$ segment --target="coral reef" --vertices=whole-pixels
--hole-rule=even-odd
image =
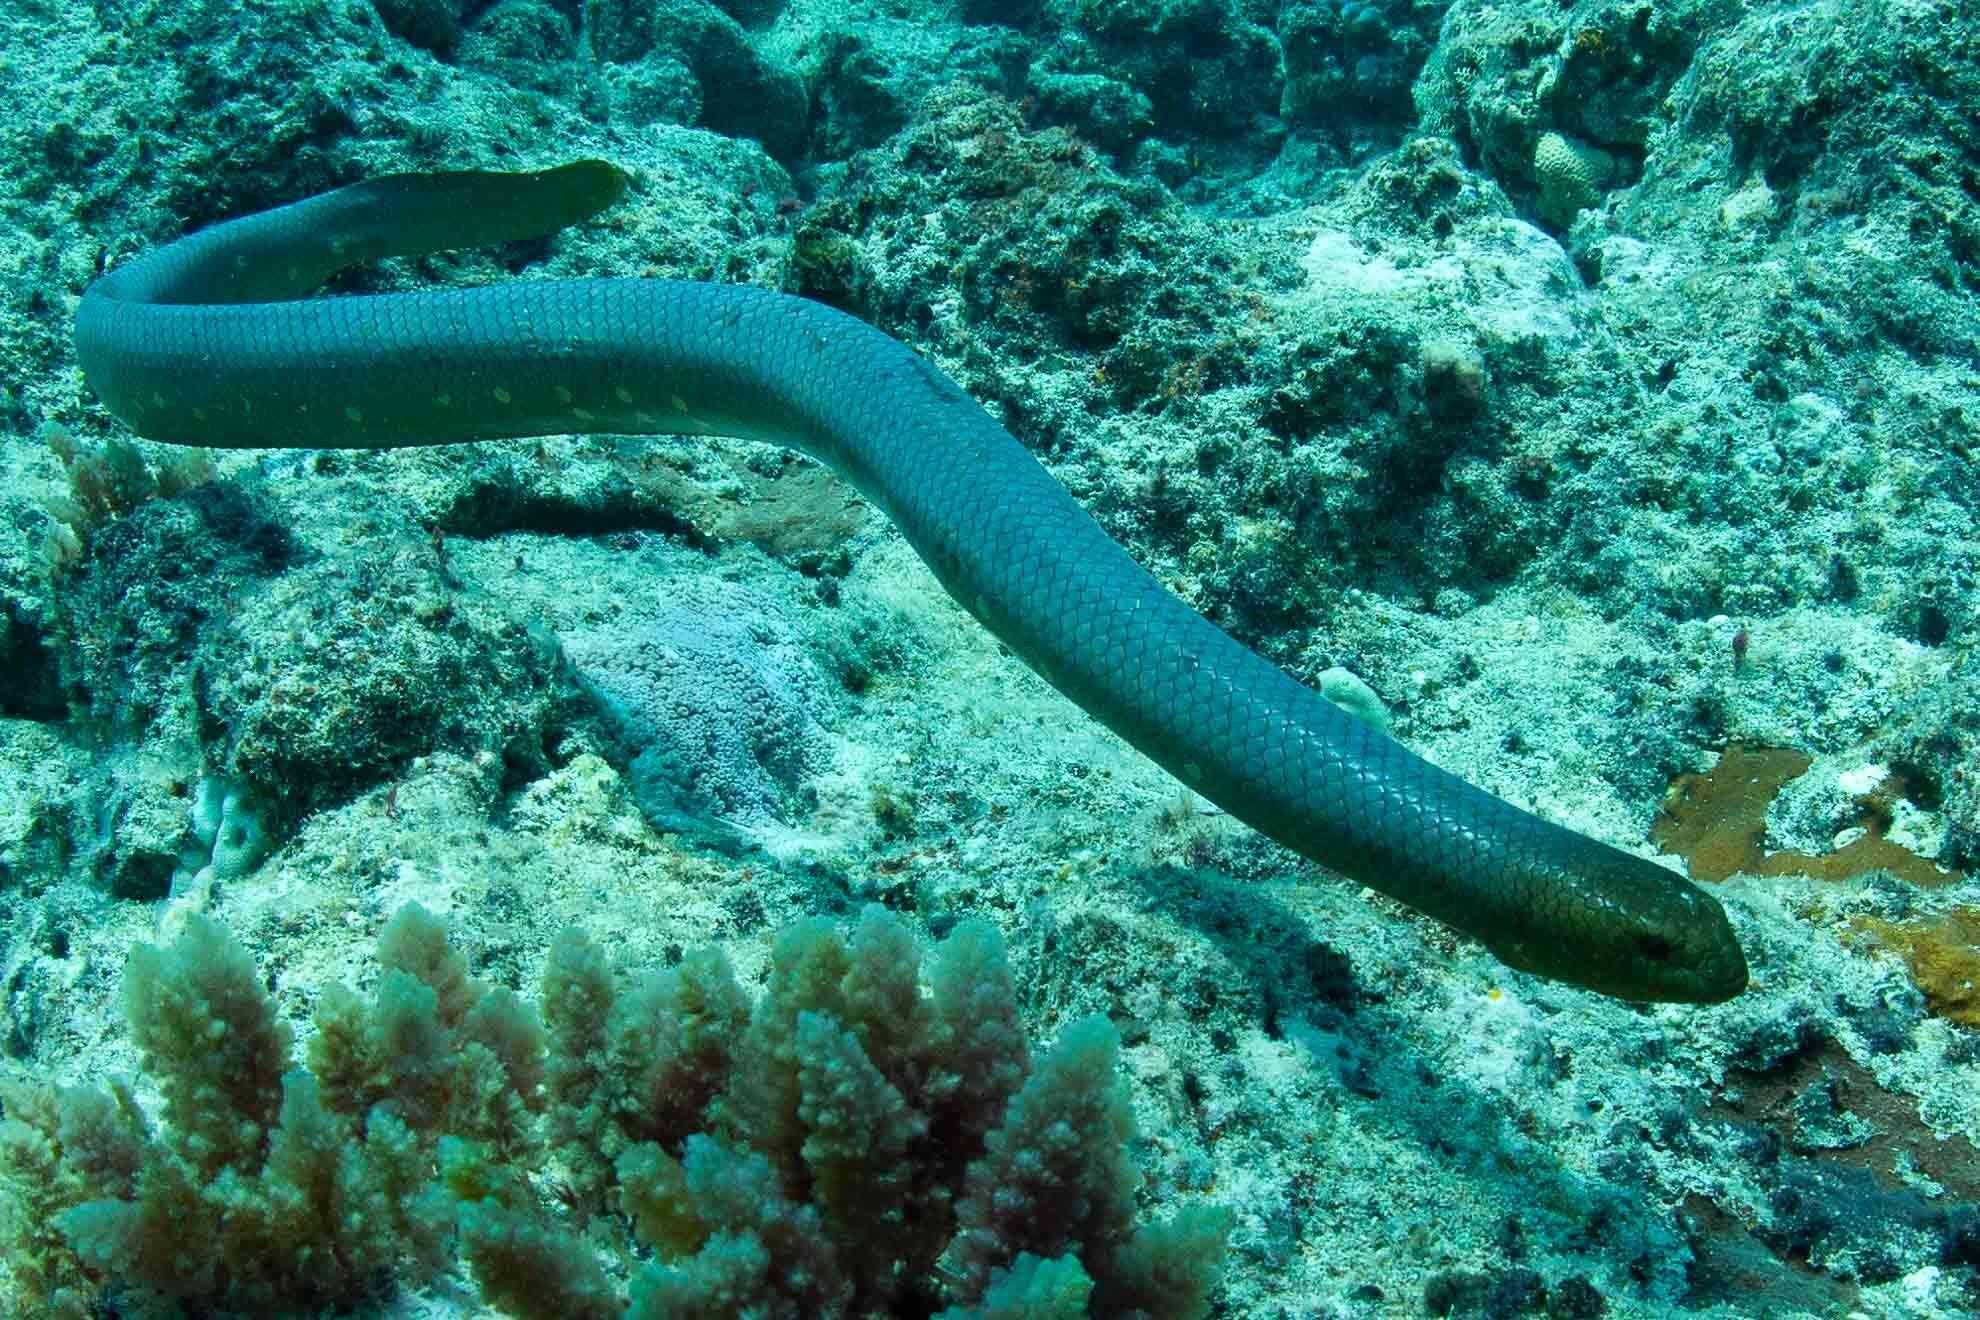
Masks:
[[[0,259],[0,1051],[33,1083],[4,1098],[20,1188],[0,1305],[100,1287],[55,1221],[83,1201],[136,1203],[144,1168],[203,1225],[223,1180],[263,1234],[333,1244],[378,1279],[421,1277],[423,1220],[391,1243],[333,1229],[302,1186],[327,1114],[341,1150],[321,1204],[361,1205],[407,1142],[451,1234],[473,1238],[481,1292],[510,1304],[549,1278],[574,1312],[624,1308],[639,1261],[617,1156],[650,1144],[692,1177],[783,1177],[789,1162],[707,1129],[669,1146],[611,1111],[512,1114],[544,1147],[511,1155],[432,1061],[465,1031],[369,955],[383,918],[410,900],[442,913],[474,976],[534,1000],[545,951],[575,922],[625,964],[699,976],[699,946],[718,939],[755,1014],[776,929],[877,901],[938,933],[988,914],[1011,939],[1018,1004],[1035,1032],[1103,1013],[1118,1028],[1149,1215],[1212,1197],[1240,1214],[1218,1305],[1243,1320],[1380,1310],[1638,1315],[1769,1306],[1812,1314],[1969,1315],[1980,1301],[1980,1032],[1967,1024],[1980,867],[1980,578],[1974,105],[1980,40],[1969,9],[1867,0],[1284,0],[688,0],[26,1],[0,8],[0,188],[11,235]],[[797,458],[722,440],[566,438],[376,455],[172,451],[122,436],[83,389],[71,349],[75,298],[100,271],[200,226],[393,170],[546,164],[604,155],[636,176],[625,205],[554,240],[352,271],[340,287],[374,291],[546,276],[645,275],[747,282],[833,301],[928,354],[989,408],[1166,584],[1308,683],[1345,669],[1379,694],[1395,735],[1494,792],[1627,847],[1679,849],[1731,909],[1756,973],[1746,997],[1708,1012],[1624,1009],[1532,981],[1238,831],[1002,657],[857,497]],[[294,1123],[281,1176],[198,1172],[136,1069],[116,972],[158,926],[204,782],[242,786],[273,847],[200,901],[241,938],[298,1036],[327,998],[364,1068],[254,1093],[262,1133]],[[634,805],[631,747],[558,639],[633,636],[679,582],[718,577],[816,658],[835,767],[771,783],[791,849],[721,849],[720,800],[675,793],[665,832]],[[677,1261],[706,1281],[803,1255],[803,1199],[763,1195]],[[1105,1295],[1096,1262],[1035,1249],[960,1307],[1092,1311]],[[1551,133],[1611,158],[1598,202],[1567,218],[1543,201],[1538,148]],[[209,1279],[379,1305],[316,1259]],[[417,1107],[480,1136],[356,1123],[402,1056]],[[1742,749],[1791,749],[1811,766],[1773,796]],[[855,1080],[843,1031],[791,1038]],[[725,756],[755,735],[701,711]],[[570,1093],[641,1092],[630,1076]]]
[[[1183,1320],[1203,1315],[1221,1264],[1229,1214],[1201,1205],[1137,1228],[1132,1118],[1118,1073],[1118,1033],[1099,1017],[1075,1022],[1035,1065],[1021,1026],[1001,939],[986,922],[959,925],[928,960],[901,921],[870,906],[848,937],[828,920],[803,922],[778,938],[767,992],[752,1005],[719,949],[702,948],[625,986],[590,939],[572,929],[553,945],[542,979],[542,1017],[510,991],[476,980],[436,919],[414,904],[385,923],[377,944],[381,974],[369,998],[336,983],[322,990],[300,1068],[289,1029],[245,949],[214,922],[193,914],[169,946],[139,945],[124,976],[124,1013],[164,1107],[156,1130],[125,1083],[103,1090],[5,1079],[0,1150],[7,1260],[23,1302],[45,1313],[83,1316],[99,1297],[131,1314],[217,1308],[258,1313],[352,1304],[422,1283],[446,1267],[451,1232],[490,1305],[523,1317],[839,1316],[944,1310],[950,1320],[978,1317],[1111,1315]],[[631,1265],[635,1242],[654,1257],[632,1276],[629,1311],[613,1278]],[[552,1213],[534,1179],[560,1184],[575,1221]]]

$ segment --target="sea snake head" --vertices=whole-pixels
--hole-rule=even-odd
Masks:
[[[1575,861],[1524,887],[1532,904],[1512,932],[1496,937],[1487,932],[1486,943],[1500,960],[1518,969],[1579,985],[1623,1000],[1710,1004],[1732,999],[1748,986],[1746,960],[1722,906],[1702,889],[1652,862],[1583,838],[1587,848]]]

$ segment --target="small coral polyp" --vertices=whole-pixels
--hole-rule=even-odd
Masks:
[[[173,878],[173,893],[179,894],[247,874],[261,861],[271,846],[261,814],[243,784],[226,776],[203,777],[195,794],[189,820],[192,841],[180,854],[180,870]]]

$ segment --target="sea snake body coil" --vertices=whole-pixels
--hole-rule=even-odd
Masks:
[[[954,598],[1051,683],[1194,790],[1284,845],[1478,938],[1508,965],[1628,999],[1716,1003],[1745,988],[1746,963],[1719,903],[1671,871],[1525,813],[1428,763],[1283,673],[1183,604],[1127,555],[1018,442],[949,378],[892,337],[828,306],[755,288],[653,279],[532,280],[455,290],[305,299],[331,272],[359,261],[546,234],[594,213],[621,195],[626,176],[601,161],[525,174],[470,172],[389,176],[209,228],[133,261],[90,285],[77,311],[76,350],[89,383],[118,418],[149,439],[199,445],[392,447],[569,432],[738,435],[792,446],[833,467],[884,510]]]

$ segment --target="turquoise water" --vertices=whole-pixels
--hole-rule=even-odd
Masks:
[[[130,950],[215,920],[241,943],[303,1063],[339,981],[391,1003],[373,948],[408,901],[439,915],[472,975],[536,1005],[552,940],[577,925],[630,977],[717,944],[755,997],[780,928],[882,904],[930,946],[973,917],[999,928],[1033,1055],[1095,1013],[1115,1027],[1142,1222],[1213,1204],[1234,1214],[1213,1314],[1953,1315],[1974,1306],[1980,1225],[1976,692],[1976,20],[1958,7],[1251,4],[1230,0],[907,6],[847,3],[44,5],[14,0],[3,37],[7,313],[1,323],[0,874],[10,1075],[89,1086],[124,1073],[154,1120],[172,1099],[119,995]],[[394,170],[537,167],[588,155],[634,174],[626,202],[554,240],[391,263],[338,278],[341,293],[558,276],[649,275],[749,283],[831,302],[926,353],[996,415],[1170,590],[1308,684],[1357,677],[1410,749],[1541,816],[1692,873],[1727,907],[1754,974],[1746,994],[1714,1008],[1636,1007],[1506,969],[1476,944],[1262,840],[1152,765],[1029,672],[949,598],[877,511],[816,465],[749,442],[557,437],[388,453],[181,450],[129,439],[84,388],[68,341],[75,298],[93,275],[193,229]],[[254,1293],[224,1242],[224,1272],[176,1302],[189,1312],[471,1314],[490,1279],[447,1260]],[[37,1315],[44,1283],[137,1304],[136,1270],[31,1231],[66,1196],[13,1141],[9,1297]],[[515,1204],[582,1228],[616,1299],[641,1249],[555,1141]],[[916,1315],[981,1299],[947,1266],[876,1304]],[[11,1136],[34,1129],[32,1092],[11,1089]]]

